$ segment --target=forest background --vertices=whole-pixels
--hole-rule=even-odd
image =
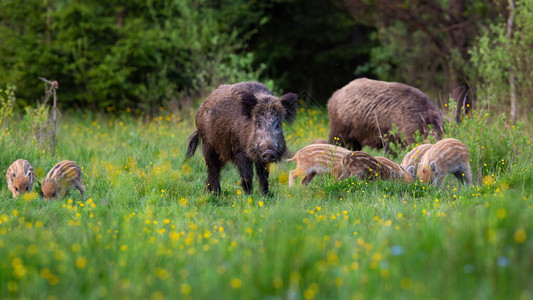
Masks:
[[[0,299],[161,299],[169,298],[204,299],[533,299],[533,185],[531,108],[533,104],[533,1],[427,0],[274,0],[256,1],[170,0],[0,0],[0,170],[6,171],[16,159],[25,158],[34,166],[37,181],[32,192],[13,199],[5,180],[0,180]],[[255,183],[252,195],[243,193],[236,167],[223,169],[221,197],[205,192],[206,166],[200,153],[185,161],[187,138],[195,129],[193,118],[197,105],[219,85],[252,79],[265,83],[277,94],[298,92],[303,102],[294,123],[283,126],[288,147],[293,153],[317,139],[328,137],[329,121],[324,105],[333,91],[362,76],[389,81],[398,81],[420,88],[447,114],[444,138],[459,138],[469,148],[473,184],[466,187],[451,177],[442,188],[418,182],[407,184],[389,181],[334,180],[331,176],[318,176],[307,186],[288,186],[288,177],[296,162],[282,162],[269,166],[270,196],[261,196]],[[76,189],[60,200],[45,202],[39,194],[39,183],[60,160],[74,160],[82,167],[87,200]],[[392,158],[398,163],[415,145],[408,146]],[[366,147],[362,150],[374,156],[383,156],[383,151]]]
[[[530,80],[533,70],[533,1],[468,1],[462,0],[440,1],[285,0],[255,1],[246,0],[104,1],[31,0],[27,1],[3,0],[0,5],[0,84],[16,89],[18,106],[32,105],[42,98],[45,87],[38,76],[60,81],[59,97],[61,108],[88,108],[94,110],[110,110],[128,107],[140,113],[154,113],[161,107],[180,109],[202,99],[219,84],[248,80],[259,80],[278,92],[293,91],[317,103],[325,103],[333,92],[358,76],[390,81],[397,81],[418,87],[440,105],[451,97],[467,108],[475,101],[480,106],[490,106],[492,110],[510,113],[513,121],[520,117],[527,118],[531,113],[533,84]]]

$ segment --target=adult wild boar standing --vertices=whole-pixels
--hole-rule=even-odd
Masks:
[[[213,91],[201,105],[196,115],[196,122],[197,130],[190,136],[186,157],[191,157],[194,153],[200,140],[202,141],[202,150],[207,168],[207,189],[217,194],[221,193],[220,180],[220,171],[227,162],[235,164],[241,176],[241,184],[245,193],[251,193],[253,189],[252,181],[254,163],[257,173],[260,187],[262,194],[268,194],[268,177],[267,164],[278,161],[287,149],[282,129],[283,120],[291,121],[296,117],[298,97],[293,93],[286,94],[278,98],[263,84],[255,82],[243,82],[230,85],[223,85]]]
[[[414,135],[417,130],[426,137],[429,131],[428,126],[430,124],[437,139],[443,134],[443,124],[442,113],[430,100],[427,95],[416,88],[400,83],[379,81],[362,78],[354,80],[347,85],[335,92],[329,100],[327,105],[330,122],[330,133],[329,142],[337,144],[355,150],[361,150],[363,146],[367,145],[374,148],[388,148],[388,142],[401,142],[405,144],[411,144],[415,142]],[[398,129],[398,133],[394,136],[390,132],[394,124]],[[400,137],[405,134],[405,141]]]

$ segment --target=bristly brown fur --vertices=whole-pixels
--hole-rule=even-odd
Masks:
[[[429,149],[423,156],[418,166],[417,175],[422,182],[431,182],[440,187],[442,184],[446,175],[451,174],[455,176],[460,182],[464,182],[468,185],[472,185],[472,179],[470,163],[470,155],[468,147],[458,139],[448,138],[438,142]]]
[[[411,144],[415,142],[414,135],[417,130],[424,135],[428,134],[427,125],[431,125],[435,135],[438,139],[442,134],[443,123],[441,111],[429,99],[426,95],[416,88],[400,83],[379,81],[363,78],[354,80],[344,87],[336,91],[329,100],[327,105],[330,122],[330,134],[329,141],[354,150],[359,150],[366,145],[379,149],[391,142],[402,142],[406,144]],[[395,136],[389,136],[393,123],[398,128],[399,134]],[[388,136],[385,141],[380,138],[380,131],[383,136]],[[405,134],[406,140],[402,141],[400,134]]]
[[[254,165],[258,176],[260,188],[263,194],[268,194],[268,172],[266,168],[267,163],[278,161],[286,151],[286,147],[281,125],[284,120],[291,121],[297,113],[297,95],[289,93],[278,99],[265,85],[255,82],[244,82],[230,85],[222,85],[212,92],[200,106],[196,115],[197,133],[192,133],[187,152],[187,157],[192,156],[197,145],[201,141],[203,154],[207,168],[207,182],[206,187],[210,191],[220,194],[220,172],[227,162],[231,162],[236,165],[241,176],[241,184],[245,193],[251,193]]]

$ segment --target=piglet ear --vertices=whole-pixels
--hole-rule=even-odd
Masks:
[[[434,161],[433,160],[430,164],[430,168],[432,173],[434,173],[438,170],[435,169],[437,169]]]
[[[293,93],[289,93],[280,97],[280,101],[286,112],[285,119],[288,123],[291,123],[296,118],[298,105],[298,98],[297,94]]]
[[[241,112],[246,118],[251,119],[252,115],[252,111],[255,106],[257,105],[258,101],[254,94],[250,92],[246,91],[239,91],[236,96],[240,99],[241,107]]]
[[[406,171],[412,176],[414,177],[416,176],[415,171],[414,165],[413,167],[412,165],[408,167]]]

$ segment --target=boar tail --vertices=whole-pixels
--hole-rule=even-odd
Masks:
[[[186,159],[191,157],[193,156],[195,152],[197,147],[200,140],[198,130],[195,130],[191,135],[188,140],[189,140],[189,143],[187,149],[186,155]]]

